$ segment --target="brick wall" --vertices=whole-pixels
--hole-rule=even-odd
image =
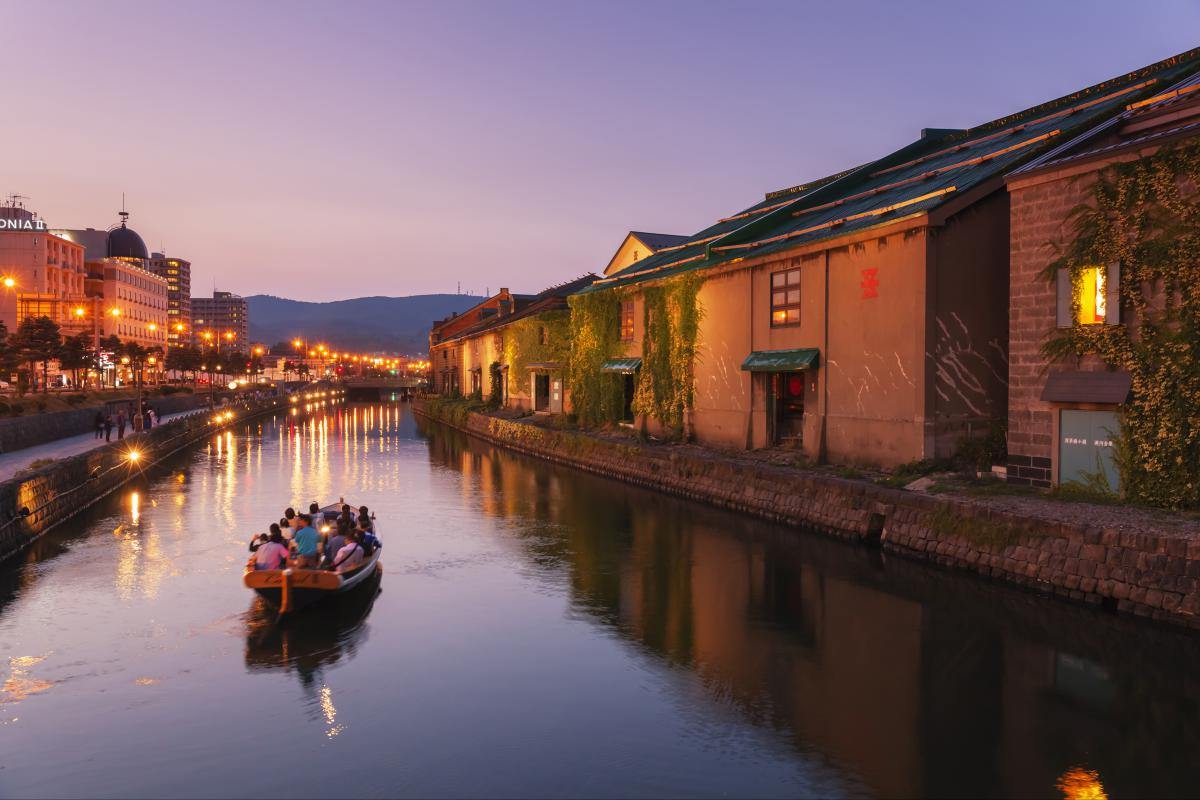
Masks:
[[[451,425],[471,435],[521,453],[597,474],[788,524],[855,540],[878,542],[887,551],[961,569],[1071,599],[1200,629],[1200,542],[1178,532],[1139,533],[1064,524],[1005,513],[953,498],[925,495],[718,454],[702,447],[628,443],[472,413],[462,425]],[[422,401],[414,400],[413,409],[420,415],[428,413]]]
[[[1009,482],[1048,488],[1051,480],[1051,460],[1054,445],[1052,407],[1039,399],[1046,380],[1047,366],[1039,351],[1048,334],[1056,329],[1056,285],[1039,274],[1057,257],[1054,246],[1062,243],[1071,234],[1068,220],[1072,210],[1088,200],[1095,175],[1090,173],[1083,176],[1049,175],[1010,184],[1010,272],[1008,426]]]

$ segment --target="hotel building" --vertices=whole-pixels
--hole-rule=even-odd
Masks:
[[[239,352],[245,352],[249,349],[247,302],[241,296],[228,292],[214,291],[212,298],[198,297],[191,298],[192,343],[196,346],[203,346],[214,343],[219,339],[222,348],[230,347]]]
[[[85,282],[84,247],[51,231],[38,215],[14,201],[0,208],[0,319],[11,334],[25,317],[47,316],[60,325],[68,335],[81,329],[80,322],[72,310],[85,303]]]
[[[191,320],[191,299],[190,262],[185,259],[170,257],[156,252],[151,254],[149,261],[150,271],[166,280],[168,285],[168,320],[167,343],[171,346],[188,345],[191,340],[190,328]]]

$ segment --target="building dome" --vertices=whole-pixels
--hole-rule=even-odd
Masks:
[[[107,239],[107,257],[138,259],[144,261],[149,259],[149,252],[142,238],[122,221],[121,225],[110,230]]]

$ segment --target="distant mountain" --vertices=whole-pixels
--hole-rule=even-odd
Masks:
[[[402,297],[377,296],[326,302],[295,301],[268,295],[248,296],[249,333],[252,340],[269,345],[303,336],[311,343],[326,342],[339,348],[351,350],[395,352],[414,355],[427,352],[429,327],[433,321],[467,309],[479,302],[482,298],[467,295],[433,294]]]

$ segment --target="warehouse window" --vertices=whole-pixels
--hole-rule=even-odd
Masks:
[[[771,278],[771,326],[776,327],[798,325],[800,321],[800,272],[798,268],[772,273]]]
[[[1070,269],[1059,269],[1057,275],[1057,299],[1056,322],[1058,327],[1070,327],[1077,322],[1084,325],[1118,324],[1120,320],[1119,306],[1120,266],[1118,262],[1104,266],[1091,266],[1083,268],[1078,281],[1073,281]],[[1073,315],[1077,307],[1077,318]]]
[[[620,315],[620,341],[629,342],[634,340],[634,302],[631,300],[621,302]]]

